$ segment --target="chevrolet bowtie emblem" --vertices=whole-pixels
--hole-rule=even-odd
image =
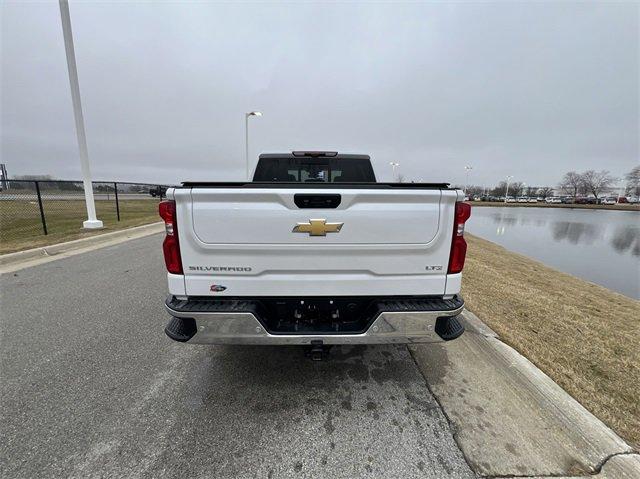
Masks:
[[[344,223],[327,223],[325,219],[310,219],[308,223],[299,223],[293,228],[293,232],[298,233],[309,233],[310,236],[326,236],[326,233],[334,233],[340,231]]]

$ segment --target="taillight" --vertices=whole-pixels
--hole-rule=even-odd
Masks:
[[[159,203],[159,214],[165,223],[166,236],[163,243],[163,250],[167,271],[174,274],[183,274],[183,270],[180,255],[180,250],[179,246],[176,216],[176,207],[174,201],[163,201]]]
[[[455,203],[455,216],[452,243],[448,270],[448,274],[460,273],[464,266],[466,254],[467,246],[466,242],[463,236],[465,223],[469,219],[471,212],[471,208],[468,203],[460,202]]]

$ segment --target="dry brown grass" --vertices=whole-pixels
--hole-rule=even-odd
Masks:
[[[463,278],[463,293],[467,307],[498,333],[503,340],[527,357],[583,405],[637,448],[640,444],[640,302],[551,268],[485,240],[466,234],[469,247]]]

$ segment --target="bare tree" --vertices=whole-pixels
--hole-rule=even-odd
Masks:
[[[569,171],[571,172],[566,173],[562,179],[559,184],[560,189],[561,189],[568,194],[573,196],[575,199],[580,191],[582,190],[585,185],[583,175],[578,173],[574,171]]]
[[[510,196],[514,196],[515,197],[520,196],[524,188],[524,186],[522,182],[514,182],[509,184],[508,192]]]
[[[550,187],[541,187],[538,191],[538,195],[546,199],[548,197],[553,195],[553,193],[554,189]]]
[[[536,196],[539,188],[538,187],[534,187],[530,186],[526,188],[526,195],[530,197],[532,196]]]
[[[588,170],[581,175],[585,187],[587,191],[594,195],[596,199],[598,198],[600,193],[611,185],[615,180],[606,169],[598,172],[594,170]]]
[[[640,164],[631,169],[631,171],[625,175],[626,182],[626,187],[625,189],[626,193],[635,196],[640,196]]]
[[[492,195],[500,197],[500,196],[504,196],[506,191],[506,185],[507,187],[506,181],[501,181],[496,187],[491,190]]]

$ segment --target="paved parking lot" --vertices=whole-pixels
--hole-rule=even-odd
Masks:
[[[316,363],[305,359],[300,348],[191,346],[171,342],[162,331],[168,317],[162,308],[166,289],[158,234],[1,276],[1,410],[0,476],[5,477],[380,477],[474,477],[453,439],[451,427],[405,346],[388,346],[336,348],[327,362]]]

